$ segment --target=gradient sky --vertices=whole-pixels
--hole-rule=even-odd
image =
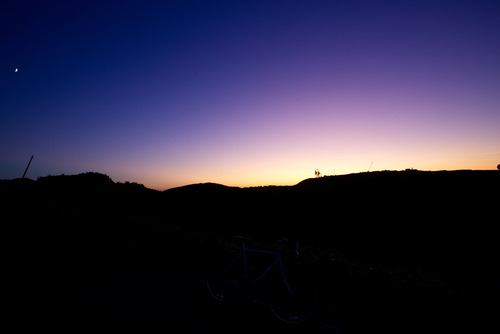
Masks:
[[[21,177],[31,155],[35,156],[26,177],[93,172],[107,173],[114,181],[132,181],[160,190],[193,183],[214,182],[232,186],[291,185],[313,176],[316,168],[325,175],[353,173],[370,170],[398,170],[412,167],[423,170],[460,169],[495,169],[500,162],[500,1],[353,1],[187,1],[16,1],[0,4],[0,180]]]

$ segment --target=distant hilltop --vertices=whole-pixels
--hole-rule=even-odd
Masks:
[[[411,168],[400,171],[389,170],[365,172],[337,175],[322,175],[318,177],[305,179],[293,186],[263,186],[242,188],[229,186],[210,182],[193,184],[168,189],[162,192],[188,193],[201,191],[206,192],[218,192],[226,190],[245,189],[271,189],[282,188],[287,189],[319,186],[324,187],[340,182],[364,182],[379,181],[390,182],[395,181],[400,182],[413,180],[439,182],[439,180],[445,181],[454,179],[459,180],[469,180],[489,178],[495,178],[499,175],[497,171],[493,170],[457,170],[423,171]],[[36,181],[37,184],[56,187],[60,186],[81,188],[106,187],[112,185],[116,185],[129,188],[155,190],[147,188],[142,184],[135,182],[114,182],[111,177],[105,174],[97,172],[87,172],[73,175],[50,175],[43,177],[39,177]],[[11,180],[0,180],[0,186],[28,184],[36,183],[31,179],[15,179]],[[500,163],[498,167],[500,170]]]
[[[439,179],[446,180],[451,178],[464,179],[490,177],[495,176],[499,173],[494,170],[469,170],[471,169],[457,170],[423,171],[411,168],[400,171],[395,171],[389,170],[354,173],[339,175],[326,175],[319,177],[306,179],[298,183],[298,186],[310,183],[316,183],[320,184],[330,182],[334,180],[349,180],[353,181],[358,180],[366,181],[375,180],[380,180],[391,181],[391,179],[399,181],[416,179],[438,181]]]
[[[106,174],[90,173],[42,177],[36,181],[28,179],[0,180],[0,193],[4,199],[4,209],[13,225],[35,230],[45,226],[43,220],[59,222],[63,226],[78,226],[78,230],[92,229],[102,234],[101,227],[128,223],[136,219],[142,224],[154,222],[157,229],[162,230],[161,224],[173,224],[196,231],[211,231],[228,235],[243,235],[273,239],[281,237],[327,245],[371,261],[382,261],[419,266],[425,265],[435,271],[443,267],[485,272],[484,277],[500,274],[496,269],[499,256],[497,236],[500,172],[495,170],[487,171],[462,170],[454,171],[422,171],[410,169],[403,171],[377,171],[306,179],[293,186],[270,186],[241,188],[212,183],[193,184],[160,192],[136,183],[115,183]]]
[[[8,180],[0,180],[1,184],[5,185],[10,184],[29,184],[36,183],[40,185],[54,187],[58,187],[62,186],[67,188],[72,187],[80,188],[103,187],[116,184],[130,186],[138,188],[147,188],[143,185],[135,182],[115,183],[111,178],[111,177],[105,174],[97,172],[88,172],[72,175],[67,175],[63,174],[55,176],[51,175],[40,177],[35,181],[27,178]]]

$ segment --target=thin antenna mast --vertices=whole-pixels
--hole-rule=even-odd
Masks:
[[[370,166],[368,170],[369,173],[373,164],[373,161],[372,161]]]
[[[26,168],[22,177],[23,178],[25,178],[25,176],[32,161],[34,156],[32,155]]]

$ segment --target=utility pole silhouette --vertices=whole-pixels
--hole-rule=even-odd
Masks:
[[[25,176],[32,161],[34,156],[32,155],[26,168],[22,177],[23,178],[25,178]]]

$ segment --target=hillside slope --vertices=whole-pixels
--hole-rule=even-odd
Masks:
[[[500,256],[495,235],[498,222],[498,190],[500,186],[500,171],[454,171],[424,172],[411,170],[363,173],[308,179],[294,186],[239,188],[208,183],[187,186],[158,192],[133,183],[115,183],[108,176],[97,173],[41,178],[36,181],[21,179],[0,181],[0,191],[4,200],[4,214],[12,218],[4,220],[4,228],[13,228],[20,233],[40,233],[50,226],[53,232],[60,228],[72,229],[99,236],[101,240],[112,237],[118,227],[127,225],[131,229],[145,229],[144,221],[154,221],[156,231],[166,224],[192,230],[214,231],[227,235],[240,234],[263,238],[285,237],[344,252],[367,261],[397,264],[473,276],[480,272],[484,278],[498,276],[497,261]],[[161,239],[157,232],[147,232],[143,237],[145,245],[148,238]]]
[[[210,185],[194,186],[181,192],[176,188],[162,193],[174,207],[184,225],[190,224],[228,233],[237,233],[258,236],[282,236],[329,245],[360,257],[379,262],[389,261],[441,270],[467,271],[471,273],[497,271],[492,264],[499,257],[495,234],[498,223],[498,190],[500,186],[500,171],[450,171],[428,172],[411,170],[398,172],[394,171],[364,173],[308,179],[290,187],[233,188],[220,186],[216,190]]]

